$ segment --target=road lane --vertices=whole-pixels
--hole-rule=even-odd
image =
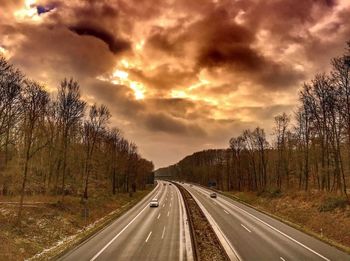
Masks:
[[[148,196],[125,214],[110,225],[82,244],[65,255],[60,259],[65,261],[76,260],[88,260],[92,261],[97,260],[187,260],[186,248],[182,248],[186,243],[186,239],[182,230],[184,229],[182,212],[180,207],[182,198],[172,198],[171,195],[175,193],[177,188],[169,185],[161,180],[155,190],[151,192]],[[159,208],[149,208],[149,201],[156,196],[159,201]]]
[[[218,194],[217,199],[210,198],[211,191],[198,186],[185,184],[184,186],[203,206],[215,221],[231,244],[238,253],[242,260],[339,260],[350,260],[350,256],[343,252],[297,230],[260,212],[226,197]]]

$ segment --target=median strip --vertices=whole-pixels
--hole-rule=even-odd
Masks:
[[[227,254],[224,249],[210,224],[201,209],[188,191],[181,186],[177,184],[175,184],[179,189],[184,201],[189,223],[191,235],[193,250],[194,260],[231,260]]]

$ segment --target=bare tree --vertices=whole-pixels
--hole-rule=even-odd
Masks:
[[[7,164],[8,158],[8,147],[10,140],[10,130],[15,124],[18,118],[21,87],[22,87],[23,75],[16,69],[12,65],[8,64],[6,60],[2,57],[0,57],[0,117],[0,147],[4,147],[5,153],[5,165]]]
[[[289,175],[288,162],[286,152],[286,136],[288,129],[288,125],[290,121],[290,117],[285,113],[282,114],[275,117],[275,122],[274,133],[276,137],[276,147],[278,155],[277,164],[277,173],[276,182],[277,187],[281,189],[282,185],[282,173],[284,172],[287,182],[287,188],[289,184]]]
[[[122,138],[119,130],[115,128],[112,129],[106,133],[106,137],[105,137],[108,148],[108,159],[110,167],[110,170],[112,182],[112,192],[114,196],[116,194],[117,184],[117,160],[119,152],[118,151],[118,146]]]
[[[107,124],[111,116],[109,111],[107,107],[103,105],[98,107],[94,104],[90,109],[88,119],[84,123],[83,132],[84,130],[83,137],[83,142],[85,146],[85,156],[84,177],[85,181],[84,182],[84,191],[83,198],[87,200],[88,198],[88,191],[89,179],[92,167],[91,161],[96,144],[98,138],[101,132],[105,130]]]
[[[48,93],[44,90],[42,86],[35,82],[31,81],[26,81],[24,87],[22,95],[22,102],[21,104],[23,109],[22,113],[23,117],[22,122],[22,128],[24,140],[24,161],[23,176],[19,209],[18,214],[18,222],[20,222],[22,213],[24,196],[25,194],[26,185],[30,160],[34,155],[46,145],[46,143],[42,143],[36,142],[40,131],[42,131],[43,122],[45,115],[46,107],[49,101]]]
[[[67,157],[69,142],[70,133],[73,127],[79,123],[83,116],[86,103],[81,100],[80,90],[78,82],[77,82],[72,79],[68,80],[64,79],[61,83],[58,89],[57,101],[59,126],[61,129],[61,147],[63,151],[62,154],[62,183],[61,187],[62,201],[65,194],[65,180],[67,164]]]
[[[241,160],[241,155],[243,151],[245,146],[244,143],[244,138],[241,136],[236,137],[238,138],[231,138],[229,142],[230,144],[230,148],[233,154],[233,159],[234,171],[237,182],[237,187],[238,191],[241,191],[242,187],[243,183],[242,185],[243,180],[242,175],[243,170],[241,168],[241,164],[242,158]]]

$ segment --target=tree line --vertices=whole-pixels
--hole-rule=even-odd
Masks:
[[[228,149],[201,151],[185,158],[176,164],[158,171],[157,175],[169,175],[190,181],[197,182],[206,185],[214,183],[222,190],[239,190],[262,191],[273,188],[279,190],[296,189],[308,191],[314,189],[330,192],[337,192],[347,196],[350,179],[350,41],[344,54],[331,60],[331,72],[318,74],[309,82],[304,83],[299,92],[299,102],[294,115],[281,114],[274,117],[273,133],[271,139],[267,138],[264,130],[258,127],[253,130],[244,130],[240,136],[230,138]]]
[[[153,163],[141,157],[135,144],[124,138],[120,130],[111,127],[109,121],[111,117],[109,109],[104,105],[94,104],[90,106],[82,99],[78,82],[73,79],[65,79],[58,85],[57,90],[54,94],[50,94],[42,84],[27,78],[4,58],[0,56],[0,195],[20,196],[19,219],[21,218],[22,208],[25,195],[41,194],[56,195],[61,202],[66,195],[78,196],[86,200],[92,195],[99,193],[133,192],[137,189],[144,189],[146,184],[153,181]]]

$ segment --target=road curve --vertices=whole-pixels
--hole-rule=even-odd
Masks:
[[[159,181],[157,186],[152,192],[126,213],[101,231],[80,245],[63,256],[60,260],[68,261],[85,260],[89,261],[102,260],[191,260],[191,246],[186,219],[187,219],[183,204],[183,200],[176,186],[171,185],[167,182]],[[160,205],[158,208],[150,208],[149,203],[152,198],[158,198]]]
[[[281,261],[298,260],[325,260],[350,261],[349,255],[329,245],[285,224],[271,217],[222,195],[218,194],[216,199],[213,199],[209,196],[212,191],[198,186],[187,184],[183,185],[202,206],[214,221],[224,235],[223,236],[229,243],[240,260],[277,260]]]

